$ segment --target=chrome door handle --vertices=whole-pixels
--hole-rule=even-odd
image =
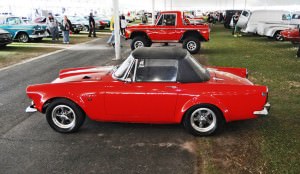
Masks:
[[[170,88],[175,89],[178,87],[176,86],[166,86],[166,88]]]

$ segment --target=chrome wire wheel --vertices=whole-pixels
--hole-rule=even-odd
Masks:
[[[197,45],[195,41],[190,41],[187,43],[187,47],[188,51],[195,51],[197,47]]]
[[[144,43],[141,41],[137,41],[134,43],[134,47],[137,48],[144,47]]]
[[[210,109],[208,108],[199,108],[192,112],[190,119],[190,123],[194,130],[201,132],[208,132],[214,129],[215,129],[217,122],[216,114]]]
[[[66,105],[57,105],[52,111],[52,117],[51,117],[54,124],[60,128],[65,129],[72,129],[75,125],[76,119],[76,115],[73,109],[70,107]]]

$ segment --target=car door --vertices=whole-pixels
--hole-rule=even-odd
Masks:
[[[161,42],[167,41],[169,42],[176,41],[176,39],[174,37],[176,25],[177,14],[175,13],[172,13],[168,14],[162,14],[154,27],[154,29],[149,36],[152,39],[150,40]]]
[[[248,21],[250,17],[251,13],[250,11],[243,11],[240,16],[238,21],[236,25],[239,27],[243,29],[246,28]]]
[[[176,77],[172,77],[174,73],[169,76],[169,81],[164,78],[160,78],[157,70],[161,69],[160,70],[161,74],[167,74],[161,71],[164,67],[157,68],[155,72],[145,65],[145,61],[138,61],[135,66],[140,65],[140,69],[137,67],[132,68],[132,82],[125,82],[119,81],[113,84],[108,86],[106,90],[105,101],[105,106],[107,115],[115,121],[138,122],[168,123],[173,122],[174,118],[177,99],[178,87],[176,81]],[[166,72],[169,70],[168,69],[162,70]]]

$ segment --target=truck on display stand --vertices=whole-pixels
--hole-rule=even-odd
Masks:
[[[182,12],[178,11],[165,11],[160,13],[154,25],[142,24],[130,26],[126,27],[125,38],[132,40],[131,45],[131,49],[133,50],[139,47],[150,47],[154,43],[182,43],[183,48],[188,50],[190,53],[195,54],[199,52],[201,47],[201,42],[209,41],[210,35],[210,27],[206,24],[191,24],[189,19],[185,18]]]

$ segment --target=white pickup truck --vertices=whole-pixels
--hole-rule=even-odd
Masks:
[[[237,24],[237,26],[243,29],[241,31],[245,33],[254,33],[263,36],[274,38],[277,40],[283,40],[283,38],[280,33],[282,31],[286,29],[295,28],[300,24],[300,21],[299,16],[300,12],[296,12],[292,13],[290,11],[282,10],[258,10],[251,12],[247,10],[244,10],[241,14],[241,15]]]

